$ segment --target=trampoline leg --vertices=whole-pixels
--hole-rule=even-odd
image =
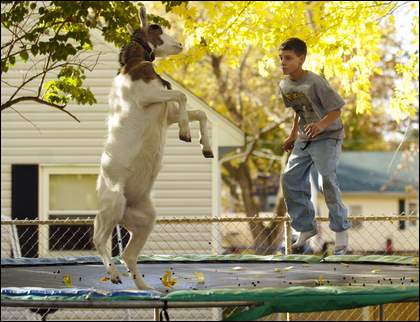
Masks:
[[[383,321],[385,320],[384,313],[384,304],[380,304],[379,307],[379,321]]]
[[[154,308],[154,321],[160,321],[160,315],[159,308]]]

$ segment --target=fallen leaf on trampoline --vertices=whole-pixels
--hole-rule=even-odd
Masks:
[[[290,270],[294,268],[294,266],[287,266],[289,267],[285,267],[284,270],[286,271]]]
[[[71,287],[72,287],[72,284],[71,279],[69,275],[64,275],[63,277],[63,281],[66,286]]]
[[[379,273],[380,272],[382,271],[379,269],[373,269],[371,272],[375,274]]]
[[[201,272],[194,272],[196,279],[197,279],[197,283],[202,284],[206,283],[205,282],[205,278],[203,273]]]
[[[162,277],[162,284],[167,287],[169,288],[173,287],[176,283],[176,278],[172,278],[172,273],[171,271],[167,271]]]
[[[100,282],[107,282],[111,279],[108,277],[102,277],[101,279],[100,277]]]

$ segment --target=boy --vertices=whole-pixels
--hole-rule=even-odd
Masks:
[[[329,210],[330,229],[336,233],[336,238],[334,254],[341,255],[346,253],[348,244],[348,237],[347,230],[351,227],[351,223],[347,220],[347,208],[343,205],[336,175],[336,168],[344,135],[343,125],[340,118],[340,111],[344,104],[343,100],[324,78],[312,72],[301,69],[306,57],[307,50],[305,42],[297,38],[290,38],[281,44],[279,49],[283,73],[288,76],[279,83],[280,92],[286,107],[292,107],[295,112],[293,127],[291,133],[284,143],[282,148],[287,152],[292,151],[286,168],[282,176],[281,182],[287,209],[292,221],[292,227],[301,234],[298,239],[292,246],[292,252],[297,252],[304,246],[306,241],[317,234],[317,229],[314,219],[315,213],[313,205],[310,200],[311,195],[309,178],[311,166],[315,165],[322,178],[322,185],[326,203]]]

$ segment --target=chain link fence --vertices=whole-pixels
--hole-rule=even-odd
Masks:
[[[265,216],[257,218],[240,218],[233,215],[221,218],[161,218],[157,220],[155,228],[141,254],[148,255],[170,254],[175,255],[202,254],[289,254],[291,242],[298,236],[291,227],[288,219]],[[72,218],[43,221],[36,220],[16,221],[2,219],[1,232],[2,237],[1,250],[1,258],[18,257],[56,257],[97,255],[93,245],[93,218],[76,219]],[[349,254],[365,255],[370,254],[419,256],[419,225],[417,216],[401,215],[397,216],[382,216],[350,217],[353,225],[349,232]],[[2,320],[153,320],[156,312],[152,309],[61,309],[55,312],[38,311],[25,308],[2,307],[1,312]],[[262,320],[282,320],[361,321],[380,320],[384,314],[385,320],[418,321],[418,303],[398,303],[384,305],[381,310],[376,306],[350,310],[297,314],[277,314],[266,317]],[[334,246],[335,235],[328,227],[328,219],[319,217],[317,221],[319,234],[311,239],[304,249],[304,253],[327,256],[331,253]],[[195,309],[170,309],[171,320],[218,320],[229,317],[237,309],[233,308],[219,308]],[[119,256],[129,238],[128,232],[122,228],[114,230],[111,242],[113,256]]]

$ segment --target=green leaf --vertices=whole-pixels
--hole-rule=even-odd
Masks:
[[[28,60],[29,56],[27,51],[24,51],[20,53],[20,55],[21,59],[25,62]]]
[[[9,66],[7,62],[7,60],[5,60],[1,62],[1,70],[3,74],[3,72],[5,73],[9,70]]]
[[[33,56],[36,56],[37,55],[39,51],[39,47],[38,46],[34,44],[34,45],[31,46],[31,52]]]

